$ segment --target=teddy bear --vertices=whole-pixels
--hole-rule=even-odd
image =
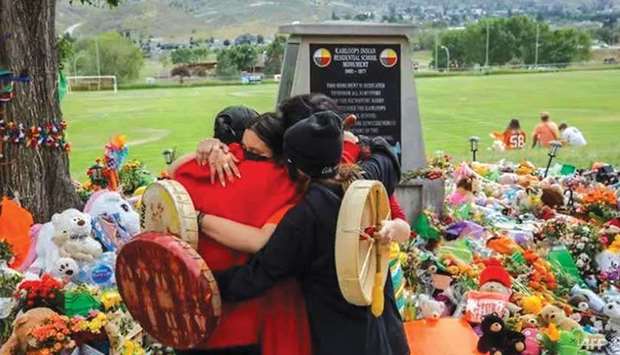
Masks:
[[[74,209],[69,209],[60,214],[56,214],[52,216],[52,223],[54,226],[54,233],[52,240],[58,249],[58,256],[63,257],[72,258],[78,263],[88,263],[92,262],[102,254],[102,249],[100,244],[91,236],[91,218],[86,214]]]
[[[481,327],[483,334],[480,338],[477,344],[477,350],[482,353],[488,353],[491,355],[508,355],[521,354],[526,348],[524,335],[518,332],[507,329],[507,328],[503,320],[497,314],[493,313],[484,317],[481,324]]]
[[[101,242],[107,251],[115,251],[134,236],[140,232],[140,216],[133,208],[130,202],[124,199],[118,192],[106,190],[102,190],[93,194],[89,199],[83,211],[93,218],[93,227],[96,238]]]
[[[28,349],[28,344],[31,337],[30,335],[32,330],[43,324],[48,319],[57,314],[57,313],[48,308],[32,308],[21,315],[14,321],[12,334],[0,349],[0,355],[10,355],[25,354]]]
[[[567,317],[563,310],[556,306],[551,304],[547,304],[542,310],[540,314],[541,317],[545,323],[550,324],[552,323],[557,325],[560,330],[572,331],[574,329],[582,329],[579,323],[573,319]]]
[[[80,270],[78,264],[74,259],[66,257],[60,257],[56,262],[52,272],[52,276],[57,277],[68,283],[69,282],[75,280]]]
[[[91,236],[91,218],[87,214],[83,213],[76,209],[68,209],[60,213],[54,214],[51,221],[42,225],[36,238],[36,246],[35,248],[36,258],[27,271],[25,276],[29,279],[37,278],[44,273],[53,273],[54,269],[59,258],[64,257],[72,257],[76,262],[85,261],[91,261],[101,254],[101,246]]]
[[[505,319],[512,313],[518,312],[519,308],[509,301],[512,294],[512,281],[510,275],[497,259],[490,259],[485,261],[486,267],[481,273],[479,279],[479,287],[478,291],[471,291],[467,293],[465,310],[467,320],[474,323],[480,323],[483,317],[490,313],[496,313],[500,316]]]
[[[422,294],[418,296],[418,300],[422,318],[427,319],[435,320],[439,319],[445,310],[445,304],[439,301],[433,299],[426,294]]]
[[[605,326],[605,330],[606,330],[620,336],[620,299],[616,298],[610,298],[606,304],[603,308],[603,314],[609,318]]]

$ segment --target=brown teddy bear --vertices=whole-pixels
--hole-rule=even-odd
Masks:
[[[570,331],[574,329],[582,329],[578,322],[566,316],[566,314],[561,309],[554,305],[548,304],[541,311],[540,315],[544,321],[547,325],[553,323],[557,325],[560,330]]]
[[[0,349],[0,355],[14,355],[26,353],[31,332],[35,328],[43,324],[46,320],[55,315],[57,315],[57,313],[48,308],[33,308],[19,316],[13,323],[13,332],[7,341]]]

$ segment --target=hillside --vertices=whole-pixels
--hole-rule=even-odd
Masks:
[[[247,0],[140,0],[126,1],[116,9],[97,8],[76,4],[71,5],[65,0],[60,0],[58,4],[57,17],[57,30],[63,31],[72,26],[81,23],[76,29],[77,33],[88,34],[112,30],[126,30],[164,38],[182,38],[206,36],[213,36],[221,38],[232,38],[243,33],[261,33],[265,35],[272,35],[279,25],[296,21],[314,22],[328,20],[332,10],[350,6],[345,3],[333,3],[328,6],[321,2],[306,0],[283,0],[277,1]]]
[[[375,13],[377,18],[395,12],[406,15],[416,13],[424,18],[412,22],[433,20],[451,12],[453,17],[460,18],[470,21],[476,18],[469,15],[466,9],[482,9],[493,16],[493,11],[510,9],[532,13],[539,11],[555,11],[579,14],[585,11],[590,12],[604,13],[612,9],[620,10],[620,0],[440,0],[436,1],[420,0],[124,0],[118,8],[112,9],[105,7],[99,8],[77,4],[70,5],[69,0],[58,0],[57,13],[57,30],[62,33],[69,28],[74,28],[78,34],[90,34],[113,30],[137,33],[145,37],[149,36],[172,39],[186,39],[192,36],[197,37],[214,36],[220,38],[231,38],[244,33],[258,33],[269,36],[276,32],[277,26],[295,21],[312,22],[329,20],[333,13],[348,16],[364,13]],[[429,8],[432,4],[432,11],[439,11],[437,16],[428,18]]]

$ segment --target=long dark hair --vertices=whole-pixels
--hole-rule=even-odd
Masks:
[[[285,130],[282,122],[275,113],[267,112],[269,113],[264,113],[248,121],[245,128],[253,131],[272,151],[274,161],[279,164],[283,164],[283,138]]]
[[[343,116],[340,108],[335,100],[321,93],[311,93],[309,94],[297,95],[286,99],[280,102],[278,106],[278,113],[282,120],[286,129],[298,122],[310,116],[315,113],[323,111],[331,111]]]

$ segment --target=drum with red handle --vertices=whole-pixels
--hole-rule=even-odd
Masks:
[[[142,326],[146,332],[164,345],[180,349],[198,348],[204,344],[217,326],[221,313],[221,301],[218,288],[212,273],[206,263],[189,243],[195,244],[196,240],[193,236],[197,230],[194,208],[185,189],[176,181],[160,181],[149,186],[145,192],[147,213],[143,213],[145,231],[123,246],[119,251],[116,264],[116,278],[119,291],[130,313]]]

